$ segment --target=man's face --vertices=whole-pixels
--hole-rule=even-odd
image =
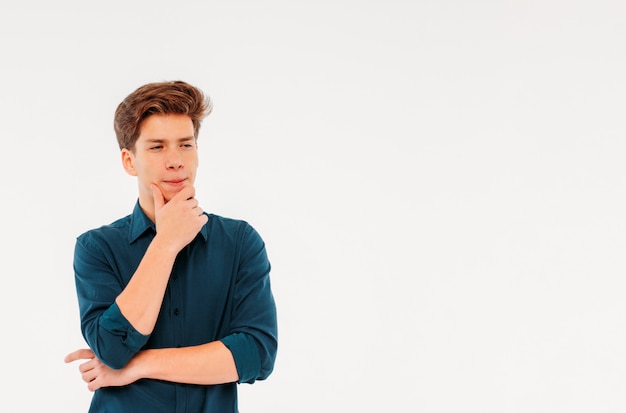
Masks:
[[[162,192],[166,203],[184,187],[193,185],[198,164],[198,153],[193,124],[190,117],[186,115],[172,114],[163,115],[158,114],[150,116],[143,121],[134,151],[122,149],[122,161],[126,172],[138,178],[140,204],[145,208],[150,208],[154,205],[151,184],[156,184]]]

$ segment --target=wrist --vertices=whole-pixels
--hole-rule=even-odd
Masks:
[[[157,251],[161,256],[169,257],[175,259],[178,254],[182,248],[178,246],[165,236],[161,235],[157,233],[154,238],[150,246]]]
[[[150,350],[143,350],[138,352],[128,364],[127,367],[127,373],[132,381],[133,382],[142,379],[146,378],[150,378],[149,365],[148,360],[150,356]]]

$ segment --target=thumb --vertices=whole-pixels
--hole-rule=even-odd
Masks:
[[[80,349],[73,352],[67,355],[64,360],[66,364],[77,360],[84,359],[91,359],[95,357],[95,355],[91,349],[85,348],[84,349]]]
[[[165,201],[162,193],[160,189],[154,184],[151,185],[153,196],[155,211],[155,213],[165,205]]]

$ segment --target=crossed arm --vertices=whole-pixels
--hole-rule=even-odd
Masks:
[[[67,363],[82,359],[87,361],[79,365],[79,370],[90,391],[94,391],[102,387],[117,386],[124,386],[143,378],[156,379],[193,384],[209,385],[236,382],[238,377],[234,361],[231,353],[225,345],[219,341],[191,347],[144,350],[140,352],[123,368],[116,370],[109,367],[100,361],[90,349],[79,349],[66,356],[65,361]]]

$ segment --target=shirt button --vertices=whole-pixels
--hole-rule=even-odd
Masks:
[[[177,308],[175,308],[174,311],[174,315],[176,316],[180,315],[180,310]]]

